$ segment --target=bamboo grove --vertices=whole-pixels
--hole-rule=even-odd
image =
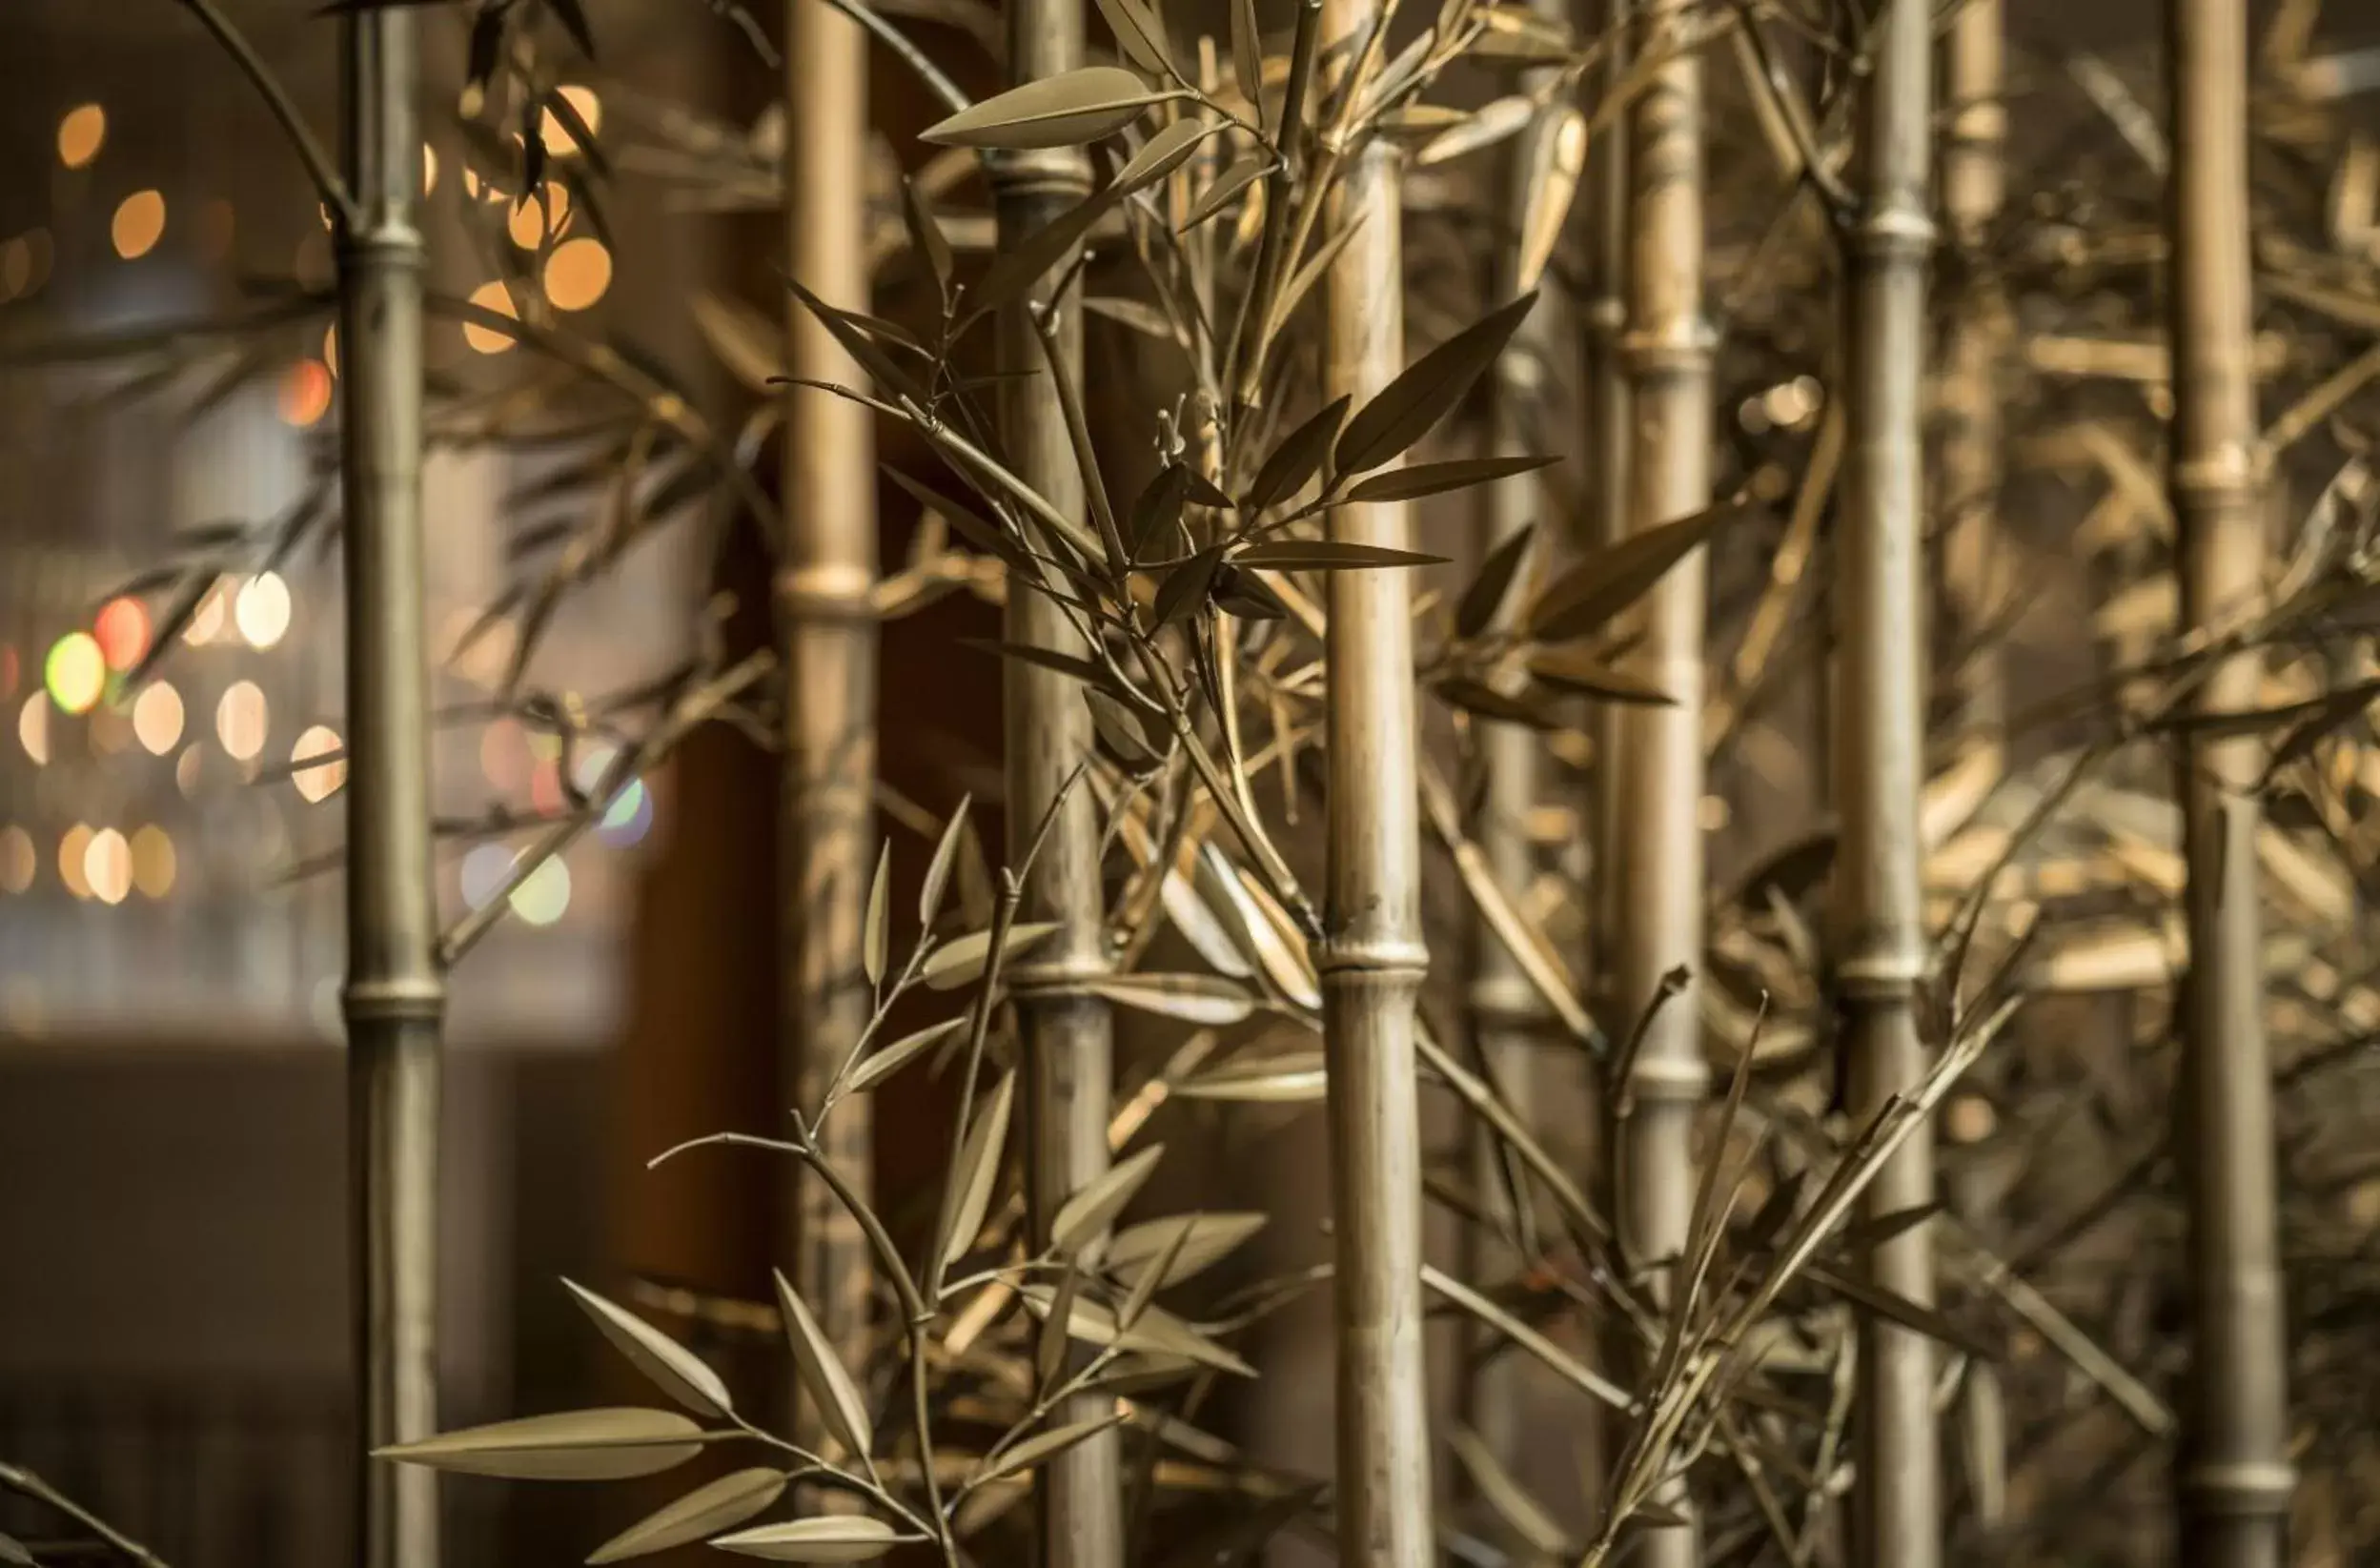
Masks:
[[[336,529],[348,574],[350,1022],[363,1562],[430,1568],[440,1473],[601,1482],[682,1472],[674,1502],[566,1548],[605,1563],[698,1542],[771,1560],[1210,1564],[1310,1549],[1353,1564],[1557,1563],[2350,1562],[2378,1549],[2380,1213],[2369,1062],[2380,1009],[2360,891],[2380,863],[2373,734],[2380,144],[2347,103],[2375,73],[2292,0],[2251,38],[2245,0],[2173,0],[2129,57],[2038,48],[2016,0],[1508,1],[1008,2],[1002,10],[787,0],[780,16],[691,6],[683,24],[780,67],[773,137],[620,92],[601,144],[556,90],[601,59],[576,0],[343,5],[345,157],[335,165],[215,0],[179,0],[265,94],[338,227],[336,289],[276,295],[240,318],[105,340],[0,340],[10,373],[137,361],[167,371],[336,311],[345,403],[315,501],[150,574],[170,628],[229,566]],[[695,1130],[661,1161],[734,1160],[782,1198],[774,1383],[734,1386],[621,1283],[566,1288],[652,1397],[439,1432],[431,1377],[438,999],[505,901],[438,924],[419,489],[425,451],[560,439],[585,448],[556,491],[585,518],[533,549],[498,616],[528,626],[504,699],[558,733],[633,736],[587,799],[512,832],[523,879],[700,724],[729,723],[782,752],[783,1082],[798,1087],[772,1132]],[[519,204],[638,179],[774,214],[783,296],[688,307],[734,392],[707,397],[521,299],[509,316],[426,289],[411,173],[426,32],[466,38],[478,175]],[[730,661],[706,604],[701,656],[649,685],[596,699],[532,689],[524,649],[559,602],[664,528],[711,545],[740,520],[769,549],[773,645]],[[896,804],[877,779],[879,626],[961,593],[1000,605],[1006,736],[998,803]],[[422,372],[424,320],[505,333],[559,378],[499,416]],[[954,1097],[932,1191],[878,1191],[879,1090],[929,1074]],[[1329,1233],[1291,1235],[1213,1166],[1281,1136],[1314,1139]],[[1331,1453],[1265,1459],[1251,1384],[1329,1387]],[[938,104],[920,144],[883,150],[865,89],[877,57]],[[879,449],[885,481],[919,517],[905,560],[878,560]],[[1327,1345],[1285,1327],[1327,1300]],[[587,156],[549,156],[548,113]]]

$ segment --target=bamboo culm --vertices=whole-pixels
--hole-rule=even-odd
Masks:
[[[1864,130],[1862,207],[1852,240],[1848,322],[1846,496],[1836,593],[1838,689],[1833,706],[1834,790],[1843,825],[1837,871],[1832,978],[1849,1069],[1851,1113],[1862,1121],[1921,1081],[1926,1066],[1916,1004],[1927,963],[1920,891],[1919,800],[1923,778],[1922,405],[1925,332],[1925,272],[1935,234],[1929,214],[1932,39],[1928,0],[1890,0],[1879,31]],[[1866,1568],[1934,1568],[1941,1560],[1940,1445],[1933,1401],[1935,1355],[1927,1338],[1870,1313],[1861,1316],[1854,1421],[1857,1442],[1852,1517],[1853,1560]],[[1924,1205],[1935,1198],[1931,1129],[1920,1129],[1882,1169],[1861,1200],[1868,1218]],[[1932,1236],[1922,1224],[1872,1248],[1862,1263],[1874,1285],[1922,1305],[1933,1300]]]
[[[1112,1095],[1112,1022],[1108,1003],[1086,989],[1086,982],[1107,972],[1100,872],[1100,827],[1090,791],[1075,786],[1063,803],[1030,870],[1019,919],[1060,922],[1060,931],[1006,972],[1018,1021],[1024,1060],[1027,1199],[1035,1238],[1046,1244],[1060,1205],[1109,1168],[1108,1124]],[[1082,385],[1083,340],[1078,284],[1068,281],[1062,296],[1045,300],[1050,342],[1046,349],[1027,305],[1004,311],[997,324],[999,370],[1018,374],[1001,392],[1000,433],[1013,470],[1072,521],[1084,519],[1087,493],[1048,357],[1055,356],[1068,384]],[[1010,853],[1020,853],[1095,744],[1089,711],[1072,679],[1020,660],[1006,661],[1007,821]],[[1042,1568],[1113,1568],[1125,1556],[1120,1438],[1110,1430],[1078,1443],[1049,1461],[1035,1489]],[[1089,193],[1090,167],[1080,149],[1057,149],[987,157],[1001,243],[1012,247]],[[1085,24],[1081,0],[1014,0],[1008,10],[1008,66],[1012,85],[1057,74],[1083,64]],[[1083,657],[1080,634],[1049,596],[1011,583],[1005,615],[1008,641]],[[1113,1407],[1110,1399],[1085,1393],[1050,1415],[1052,1425],[1096,1417]],[[1070,280],[1074,269],[1062,259],[1048,275]]]
[[[832,1075],[853,1049],[874,1008],[864,966],[864,921],[875,866],[872,798],[877,633],[871,597],[878,564],[872,423],[865,407],[799,384],[786,391],[783,482],[786,533],[774,589],[785,697],[781,888],[785,944],[781,1046],[795,1104],[805,1117],[817,1113]],[[786,0],[784,231],[789,274],[830,306],[863,313],[868,308],[866,36],[858,24],[823,0]],[[792,1283],[847,1365],[864,1365],[869,1352],[870,1252],[854,1218],[815,1174],[802,1166],[788,1195]],[[815,315],[788,296],[788,363],[795,377],[865,387],[865,376]],[[845,1096],[817,1135],[820,1151],[860,1194],[871,1191],[872,1131],[869,1097]],[[815,1410],[789,1388],[797,1437],[815,1446],[823,1436]]]
[[[435,1474],[371,1460],[369,1451],[436,1431],[437,1184],[440,1038],[444,1001],[433,866],[429,689],[421,520],[423,248],[415,211],[420,177],[417,16],[404,8],[359,12],[343,24],[345,183],[352,206],[338,229],[339,340],[344,360],[340,435],[346,589],[348,971],[341,998],[349,1043],[352,1274],[359,1424],[356,1561],[364,1568],[435,1568],[439,1555]]]
[[[1707,1093],[1697,982],[1702,957],[1703,856],[1699,812],[1705,770],[1701,736],[1706,576],[1704,552],[1697,550],[1664,577],[1643,604],[1642,667],[1671,704],[1626,706],[1616,725],[1612,1026],[1629,1030],[1657,1005],[1667,974],[1682,967],[1690,977],[1682,990],[1658,1006],[1626,1083],[1613,1085],[1616,1217],[1625,1258],[1635,1270],[1658,1270],[1686,1251],[1698,1180],[1693,1141],[1696,1113]],[[1639,533],[1706,509],[1710,499],[1711,332],[1703,309],[1703,126],[1701,67],[1696,52],[1684,50],[1658,70],[1628,111],[1630,256],[1626,328],[1618,348],[1629,381],[1633,438],[1627,527]],[[1661,52],[1693,13],[1689,0],[1642,0],[1631,9],[1637,52]],[[1653,1568],[1687,1568],[1700,1560],[1698,1530],[1671,1527],[1648,1533],[1641,1553]],[[1692,1518],[1682,1482],[1663,1495],[1662,1504]],[[1648,1280],[1656,1299],[1667,1301],[1670,1280],[1658,1273]]]
[[[2187,1379],[2179,1488],[2182,1561],[2203,1568],[2280,1568],[2291,1489],[2270,1068],[2264,1025],[2257,782],[2265,752],[2258,738],[2211,739],[2185,730],[2177,764],[2187,856],[2189,960],[2181,1001],[2183,1048],[2173,1142],[2186,1197],[2192,1354]],[[2258,497],[2258,425],[2253,367],[2246,0],[2172,0],[2166,16],[2172,95],[2170,223],[2174,262],[2170,299],[2175,403],[2169,480],[2179,533],[2181,619],[2184,631],[2227,622],[2257,599],[2265,552]],[[2261,673],[2253,655],[2231,659],[2202,687],[2197,703],[2207,712],[2255,707]]]
[[[1415,1072],[1415,1004],[1428,961],[1420,926],[1419,813],[1410,579],[1395,570],[1330,573],[1326,647],[1328,789],[1324,936],[1316,953],[1323,1001],[1335,1257],[1336,1389],[1335,1486],[1339,1560],[1373,1568],[1424,1568],[1435,1562],[1421,1284],[1421,1145]],[[1332,194],[1328,232],[1354,231],[1325,275],[1324,397],[1366,402],[1403,370],[1401,184],[1395,149],[1375,138],[1353,152]],[[1409,507],[1396,502],[1336,507],[1328,515],[1331,540],[1402,549],[1411,546]],[[1323,0],[1320,53],[1343,70],[1377,23],[1378,0]]]

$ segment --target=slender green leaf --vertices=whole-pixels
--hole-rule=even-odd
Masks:
[[[988,967],[990,931],[981,930],[955,939],[937,947],[922,965],[921,979],[933,989],[949,990],[967,985],[981,977]],[[1004,958],[1011,958],[1044,940],[1059,928],[1056,922],[1016,924],[1007,932],[1002,950]]]

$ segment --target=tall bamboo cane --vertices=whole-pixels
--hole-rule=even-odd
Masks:
[[[787,388],[783,481],[787,535],[775,592],[785,688],[781,894],[784,920],[783,1049],[802,1112],[815,1113],[838,1067],[848,1057],[873,1008],[863,959],[865,912],[871,884],[876,634],[869,594],[876,575],[875,479],[870,415],[861,405],[799,385]],[[857,312],[868,307],[866,45],[862,28],[824,0],[786,0],[784,232],[790,275],[830,306]],[[868,1358],[869,1250],[847,1208],[804,1166],[790,1195],[793,1284],[848,1366]],[[865,376],[813,312],[789,299],[789,364],[793,377],[861,386]],[[865,1096],[846,1097],[820,1132],[822,1151],[857,1192],[869,1191],[873,1128]],[[816,1410],[801,1400],[797,1436],[813,1444],[823,1436]]]
[[[1711,333],[1703,309],[1702,82],[1699,58],[1685,50],[1662,67],[1629,110],[1630,220],[1629,313],[1619,350],[1629,377],[1633,426],[1628,528],[1639,533],[1705,509],[1710,500]],[[1614,1018],[1627,1028],[1657,1004],[1666,973],[1680,967],[1699,974],[1702,956],[1703,855],[1699,813],[1705,771],[1700,728],[1706,583],[1704,554],[1699,549],[1670,572],[1646,599],[1642,660],[1672,705],[1628,707],[1620,715],[1616,773]],[[1691,981],[1655,1015],[1626,1083],[1615,1085],[1617,1211],[1620,1239],[1633,1267],[1659,1269],[1680,1255],[1687,1245],[1696,1186],[1693,1126],[1709,1080],[1700,1047],[1699,987]],[[1642,0],[1633,9],[1640,51],[1664,51],[1694,11],[1691,0]],[[1648,1535],[1645,1560],[1661,1568],[1686,1568],[1699,1560],[1697,1531],[1671,1527]],[[1683,1485],[1663,1501],[1683,1510]],[[1666,1296],[1667,1276],[1657,1276],[1656,1293]]]
[[[1633,425],[1628,377],[1619,344],[1626,329],[1630,182],[1625,133],[1612,132],[1592,137],[1586,179],[1591,238],[1585,308],[1588,441],[1591,462],[1584,544],[1603,548],[1621,540],[1627,533]],[[1616,854],[1619,711],[1617,704],[1603,704],[1597,716],[1593,876],[1597,881],[1588,961],[1593,984],[1608,988],[1612,937],[1618,924],[1611,869]],[[1604,0],[1603,24],[1608,45],[1601,87],[1607,97],[1619,90],[1627,70],[1625,40],[1629,0]]]
[[[1998,509],[2002,480],[1999,374],[2009,336],[2007,303],[1986,260],[1985,250],[2004,199],[2004,0],[1968,0],[1950,27],[1945,71],[1949,110],[1942,170],[1943,205],[1954,242],[1967,260],[1944,352],[1941,401],[1943,417],[1939,468],[1940,502],[1948,523],[1942,560],[1946,632],[1971,640],[1999,613],[2008,583]],[[2004,1514],[2005,1417],[1997,1369],[1980,1358],[1968,1362],[1960,1390],[1960,1416],[1977,1524],[1995,1529]],[[1967,652],[1971,694],[1963,718],[1970,745],[2004,748],[2005,666],[1997,641]],[[1990,1222],[1987,1173],[1972,1162],[1950,1194],[1955,1208],[1971,1226]]]
[[[1065,1198],[1108,1170],[1112,1066],[1110,1009],[1083,984],[1105,971],[1098,820],[1088,790],[1068,793],[1033,865],[1018,918],[1061,922],[1061,930],[1006,973],[1020,1029],[1028,1089],[1026,1100],[1028,1201],[1036,1237],[1044,1241]],[[1079,522],[1085,515],[1085,487],[1051,372],[1053,358],[1072,386],[1082,386],[1083,342],[1078,286],[1046,302],[1050,343],[1046,351],[1027,306],[1005,311],[998,323],[1000,371],[1018,374],[1001,393],[1001,435],[1011,468],[1065,516]],[[1011,854],[1020,854],[1094,743],[1088,707],[1071,678],[1013,659],[1006,670],[1007,821]],[[1035,1484],[1043,1568],[1114,1568],[1124,1554],[1120,1448],[1109,1431],[1078,1443],[1052,1460]],[[1089,190],[1088,161],[1078,148],[987,156],[1001,243],[1011,247],[1083,198]],[[1010,0],[1007,65],[1012,85],[1058,74],[1083,63],[1082,0]],[[1085,657],[1080,636],[1052,599],[1012,582],[1006,609],[1008,641]],[[1113,1404],[1087,1394],[1051,1417],[1054,1422],[1089,1419]],[[1069,266],[1061,261],[1050,275],[1068,278]]]
[[[444,998],[433,868],[423,550],[420,512],[423,247],[414,214],[420,177],[417,19],[408,10],[357,12],[344,26],[345,183],[353,204],[337,234],[339,266],[348,711],[348,973],[341,1002],[349,1032],[350,1152],[359,1449],[356,1559],[367,1568],[435,1568],[439,1547],[434,1473],[360,1457],[377,1446],[428,1436],[436,1430],[437,1180],[440,1033]]]
[[[1410,580],[1394,569],[1331,573],[1327,635],[1328,836],[1323,942],[1316,952],[1323,994],[1335,1252],[1337,1357],[1335,1477],[1340,1560],[1381,1568],[1423,1568],[1435,1561],[1421,1289],[1421,1153],[1414,1051],[1416,996],[1428,964],[1422,934]],[[1403,369],[1401,179],[1395,148],[1375,137],[1353,153],[1332,197],[1331,232],[1355,231],[1327,271],[1323,397],[1350,397],[1359,408]],[[1331,540],[1396,548],[1410,547],[1410,508],[1397,502],[1337,507],[1328,515]],[[1323,0],[1320,47],[1344,67],[1377,25],[1378,0]]]
[[[1838,868],[1834,982],[1846,1038],[1854,1116],[1866,1117],[1919,1081],[1925,1068],[1915,1002],[1926,967],[1919,870],[1918,811],[1923,763],[1921,389],[1924,356],[1924,273],[1933,239],[1928,193],[1932,51],[1928,0],[1890,0],[1882,20],[1866,110],[1863,206],[1852,247],[1849,309],[1847,493],[1836,596],[1839,695],[1834,709],[1835,786],[1843,825]],[[1854,1560],[1877,1568],[1933,1568],[1941,1555],[1939,1441],[1933,1406],[1933,1347],[1923,1336],[1869,1313],[1860,1324]],[[1861,1201],[1870,1217],[1922,1206],[1935,1197],[1930,1131],[1919,1130],[1877,1176]],[[1922,1225],[1873,1249],[1865,1264],[1876,1285],[1922,1304],[1933,1298],[1932,1238]]]
[[[2262,1013],[2263,968],[2256,788],[2262,747],[2256,737],[2206,740],[2185,730],[2177,784],[2185,820],[2190,962],[2183,991],[2183,1058],[2174,1145],[2188,1202],[2188,1275],[2193,1332],[2180,1490],[2184,1560],[2212,1568],[2278,1568],[2291,1487],[2269,1067]],[[2172,92],[2172,320],[2175,410],[2169,479],[2179,529],[2182,623],[2186,630],[2216,624],[2239,613],[2260,591],[2263,554],[2253,371],[2248,182],[2248,23],[2244,0],[2173,0],[2166,13]],[[2257,705],[2257,662],[2246,656],[2229,662],[2202,689],[2201,707],[2217,712]]]

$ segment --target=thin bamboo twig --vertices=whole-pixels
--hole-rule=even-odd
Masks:
[[[356,1560],[364,1568],[435,1568],[439,1552],[435,1472],[373,1462],[371,1450],[428,1436],[436,1430],[437,1182],[440,1037],[444,1000],[433,866],[429,699],[420,505],[423,244],[414,219],[419,175],[417,16],[402,8],[361,11],[344,22],[345,181],[353,201],[337,225],[343,404],[341,429],[348,654],[348,972],[341,999],[349,1035],[350,1145],[358,1434]]]
[[[1006,660],[1007,820],[1010,845],[1046,831],[1042,850],[1023,874],[1023,918],[1060,922],[1060,930],[1008,974],[1024,1062],[1027,1201],[1033,1241],[1048,1245],[1060,1205],[1109,1168],[1106,1129],[1112,1110],[1112,1015],[1088,985],[1106,972],[1098,811],[1090,792],[1069,787],[1093,750],[1092,719],[1076,682],[1037,663]],[[1079,533],[1086,515],[1088,455],[1077,453],[1060,389],[1080,387],[1084,361],[1078,271],[1068,257],[1052,267],[1059,294],[1004,309],[996,324],[999,370],[1015,377],[1002,385],[999,415],[1004,450],[1017,474]],[[1125,1526],[1120,1435],[1111,1427],[1056,1456],[1036,1485],[1034,1502],[1043,1568],[1108,1568],[1123,1559]],[[1088,158],[1078,148],[987,155],[1003,246],[1015,245],[1084,198],[1091,189]],[[1018,0],[1008,9],[1008,80],[1019,85],[1077,68],[1084,53],[1082,0]],[[1048,595],[1010,585],[1005,613],[1007,641],[1080,659],[1088,651],[1081,629]],[[1080,1393],[1068,1396],[1052,1419],[1068,1423],[1100,1417],[1112,1404]],[[1097,545],[1086,559],[1108,559]]]
[[[1339,1560],[1378,1568],[1425,1568],[1436,1560],[1421,1281],[1421,1146],[1414,1062],[1417,993],[1429,962],[1421,932],[1419,816],[1410,578],[1393,569],[1332,572],[1328,584],[1326,723],[1328,775],[1324,934],[1314,952],[1323,1002],[1335,1258],[1337,1541]],[[1355,230],[1324,275],[1323,399],[1346,397],[1362,406],[1403,369],[1403,289],[1398,153],[1375,136],[1350,151],[1330,198],[1330,231]],[[1319,35],[1332,92],[1353,102],[1349,67],[1383,20],[1379,0],[1324,0]],[[1329,513],[1330,540],[1408,549],[1410,507],[1393,502],[1343,506]]]
[[[1646,1018],[1642,1040],[1607,1090],[1613,1101],[1614,1212],[1626,1266],[1648,1274],[1649,1294],[1668,1309],[1693,1237],[1696,1188],[1693,1127],[1709,1084],[1699,1038],[1704,880],[1700,807],[1705,781],[1701,728],[1706,554],[1699,549],[1672,569],[1645,599],[1639,661],[1672,703],[1622,707],[1617,723],[1612,905],[1615,947],[1610,981],[1614,1021]],[[1712,331],[1703,301],[1703,86],[1699,55],[1678,51],[1663,62],[1628,110],[1630,255],[1627,329],[1618,346],[1628,377],[1633,426],[1627,529],[1637,535],[1706,509],[1710,497]],[[1649,57],[1695,18],[1690,0],[1638,0],[1634,52]],[[1649,1531],[1641,1551],[1652,1568],[1690,1568],[1700,1559],[1699,1531],[1690,1523]],[[1691,1500],[1681,1478],[1662,1489],[1658,1503],[1691,1522]],[[1657,1007],[1678,976],[1683,992]]]
[[[2278,1568],[2291,1491],[2270,1072],[2264,1024],[2257,785],[2265,745],[2254,734],[2217,740],[2186,728],[2176,765],[2187,865],[2187,906],[2190,960],[2178,1009],[2184,1044],[2174,1149],[2185,1190],[2192,1355],[2184,1406],[2179,1501],[2184,1561],[2214,1568]],[[2174,276],[2169,293],[2175,405],[2169,478],[2180,549],[2181,625],[2185,638],[2252,606],[2263,585],[2256,396],[2252,366],[2247,9],[2244,0],[2173,0],[2166,12],[2172,96],[2169,198]],[[2261,676],[2252,657],[2221,662],[2190,703],[2200,712],[2254,706]]]
[[[1848,492],[1836,600],[1839,629],[1834,784],[1843,819],[1832,977],[1848,1056],[1853,1115],[1865,1117],[1926,1079],[1928,1055],[1919,1033],[1918,992],[1928,968],[1920,884],[1924,653],[1922,637],[1921,391],[1923,365],[1925,270],[1935,233],[1928,214],[1932,36],[1927,0],[1891,0],[1877,37],[1863,152],[1863,200],[1851,253],[1845,480]],[[1933,1568],[1942,1556],[1933,1343],[1908,1329],[1864,1313],[1860,1321],[1852,1559],[1867,1568]],[[1862,1217],[1872,1219],[1933,1200],[1931,1126],[1916,1128],[1865,1192]],[[1932,1236],[1922,1224],[1868,1250],[1867,1281],[1922,1306],[1933,1302]]]
[[[872,418],[863,405],[798,384],[784,388],[783,495],[785,543],[774,586],[783,698],[783,860],[779,886],[784,943],[780,1049],[794,1105],[804,1117],[817,1115],[834,1076],[869,1023],[873,1000],[864,963],[865,925],[875,867],[873,805],[877,632],[871,601],[878,572]],[[789,275],[832,308],[864,313],[869,307],[867,34],[824,0],[786,0],[784,234]],[[792,1283],[846,1365],[865,1365],[870,1346],[870,1252],[850,1213],[805,1163],[786,1194]],[[817,1152],[865,1198],[872,1187],[872,1101],[853,1096],[817,1127]],[[865,386],[865,376],[824,321],[787,295],[788,367],[793,377]],[[824,1436],[817,1411],[789,1389],[795,1439],[816,1449]]]

